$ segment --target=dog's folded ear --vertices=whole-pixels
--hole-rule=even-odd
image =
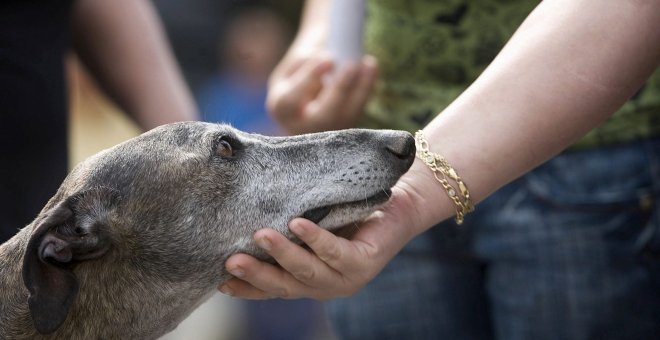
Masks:
[[[96,188],[77,193],[62,200],[51,209],[42,213],[36,220],[24,255],[22,272],[24,283],[29,291],[29,309],[36,328],[41,334],[48,334],[56,331],[65,320],[78,292],[79,285],[78,280],[73,271],[74,266],[82,261],[95,259],[104,255],[111,246],[110,219],[118,200],[118,194],[114,190],[107,188]]]

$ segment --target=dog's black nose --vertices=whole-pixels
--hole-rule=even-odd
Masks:
[[[414,159],[416,150],[415,143],[413,136],[408,134],[404,137],[390,138],[388,143],[385,147],[389,152],[397,158],[411,164]]]

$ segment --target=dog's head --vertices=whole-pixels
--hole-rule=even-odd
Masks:
[[[272,227],[293,238],[286,226],[294,217],[305,217],[328,229],[334,229],[364,218],[388,199],[391,187],[412,164],[415,148],[411,134],[396,131],[348,130],[291,137],[268,137],[242,132],[225,125],[187,122],[163,126],[91,157],[80,165],[69,175],[56,195],[33,224],[31,237],[24,260],[23,277],[31,294],[30,309],[40,331],[51,332],[61,324],[78,291],[80,277],[90,277],[82,272],[101,272],[104,263],[129,266],[144,275],[162,278],[168,282],[188,281],[211,287],[229,276],[222,269],[224,260],[233,253],[246,252],[262,258],[266,256],[252,244],[252,233],[262,227]]]

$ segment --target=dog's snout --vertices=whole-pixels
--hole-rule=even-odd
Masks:
[[[390,153],[400,160],[406,161],[406,163],[411,163],[414,159],[416,150],[414,138],[409,133],[404,137],[391,138],[388,143],[385,147],[389,153]]]

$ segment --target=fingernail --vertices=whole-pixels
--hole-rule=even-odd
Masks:
[[[234,291],[228,286],[226,285],[222,285],[219,289],[220,292],[224,294],[229,296],[233,296],[234,295]]]
[[[270,241],[265,237],[261,237],[256,240],[258,246],[267,251],[270,251],[272,247],[272,245]]]
[[[303,236],[304,232],[304,228],[298,223],[291,223],[289,227],[289,228],[295,235],[300,237]]]
[[[243,270],[239,267],[234,267],[236,268],[228,269],[229,273],[238,278],[241,278],[245,276],[245,271]]]

